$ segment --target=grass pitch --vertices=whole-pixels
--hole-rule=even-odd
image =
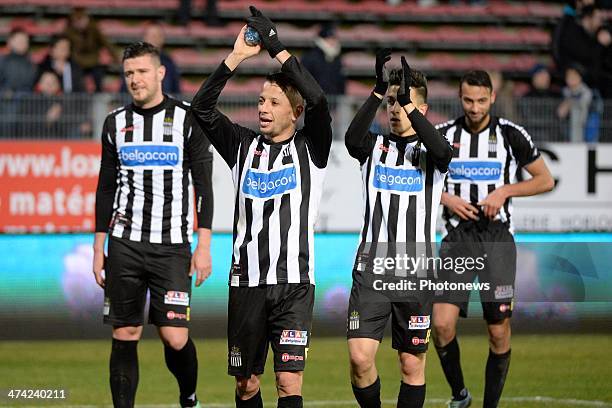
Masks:
[[[579,334],[575,335],[515,335],[512,340],[512,359],[509,374],[500,407],[612,407],[612,365],[610,358],[611,336]],[[0,342],[0,406],[112,406],[107,376],[110,339],[106,341],[64,341]],[[311,342],[303,390],[305,406],[330,407],[355,407],[348,376],[348,357],[345,340],[341,338],[315,338]],[[198,394],[205,407],[233,407],[233,378],[226,375],[226,344],[224,339],[195,339],[199,357],[199,371]],[[165,366],[161,342],[154,340],[144,340],[139,343],[140,379],[136,404],[142,406],[177,406],[178,390],[174,379]],[[466,383],[475,398],[474,408],[482,405],[484,370],[488,349],[486,336],[465,335],[459,338]],[[394,407],[399,385],[399,374],[396,352],[390,348],[390,340],[385,339],[380,348],[377,363],[382,383],[382,397],[386,407]],[[442,407],[450,394],[432,345],[428,354],[427,377],[427,407]],[[67,391],[66,400],[7,399],[6,392],[12,389],[63,389]],[[272,367],[270,360],[263,378],[262,394],[267,407],[277,406]]]

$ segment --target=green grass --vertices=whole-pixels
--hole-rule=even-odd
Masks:
[[[610,361],[611,337],[604,335],[518,335],[513,337],[512,362],[504,394],[500,407],[545,407],[612,406],[612,365]],[[12,388],[60,388],[68,390],[68,399],[55,404],[68,405],[111,405],[107,376],[110,341],[74,341],[0,342],[0,391]],[[304,393],[305,401],[352,401],[353,397],[349,386],[346,344],[341,338],[315,338],[312,342],[305,376]],[[147,339],[139,344],[140,380],[136,404],[175,404],[177,400],[177,387],[174,379],[165,367],[161,342]],[[205,403],[229,404],[233,403],[233,379],[226,375],[226,344],[224,339],[206,340],[196,339],[200,365],[198,394]],[[483,387],[484,367],[487,354],[487,339],[483,336],[462,336],[460,341],[465,380],[477,401],[473,406],[480,406]],[[383,387],[382,398],[389,402],[384,406],[393,407],[399,386],[399,374],[396,354],[390,347],[390,341],[386,339],[381,346],[377,361]],[[431,346],[428,357],[427,380],[427,407],[442,407],[450,392],[444,380],[437,357]],[[263,379],[262,393],[269,406],[276,406],[271,361]],[[51,405],[49,401],[9,401],[0,396],[0,405]],[[595,401],[604,401],[603,405],[588,405],[558,401],[568,399]],[[517,400],[517,397],[553,397],[554,401]],[[353,402],[343,406],[357,406]]]

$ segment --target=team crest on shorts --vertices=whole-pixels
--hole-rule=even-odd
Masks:
[[[110,312],[110,299],[107,297],[105,297],[104,300],[103,315],[108,316]]]
[[[232,346],[231,350],[230,351],[230,365],[236,367],[241,367],[242,365],[241,357],[241,353],[240,349],[236,346]]]
[[[349,318],[349,330],[355,330],[359,329],[360,321],[360,317],[358,312],[356,311],[352,311]]]

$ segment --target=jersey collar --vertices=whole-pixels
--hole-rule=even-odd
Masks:
[[[132,107],[133,111],[143,116],[153,115],[157,113],[166,108],[166,104],[168,100],[168,98],[166,94],[164,94],[164,97],[161,103],[153,107],[145,109],[137,106],[133,103],[132,102]]]

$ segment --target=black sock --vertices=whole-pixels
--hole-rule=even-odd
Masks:
[[[380,378],[378,376],[374,383],[368,386],[363,388],[359,388],[352,384],[353,393],[358,403],[361,408],[381,408],[380,394],[381,386]]]
[[[397,408],[422,408],[424,404],[425,400],[426,390],[426,384],[420,385],[413,385],[407,384],[402,381],[401,384],[397,404]]]
[[[164,351],[166,364],[169,370],[176,378],[179,386],[180,394],[180,403],[182,407],[188,407],[195,406],[197,402],[196,392],[198,364],[196,350],[195,346],[190,337],[183,348],[178,351],[167,345],[164,346]]]
[[[114,408],[131,408],[134,406],[136,390],[138,385],[139,375],[137,348],[138,341],[125,341],[113,339],[110,360],[110,384]]]
[[[235,398],[235,403],[237,408],[263,408],[263,403],[261,395],[261,390],[258,390],[257,394],[247,400],[242,400],[236,393]]]
[[[277,408],[302,408],[303,406],[303,400],[302,396],[290,395],[292,396],[282,397],[278,398],[278,403]]]
[[[436,347],[437,353],[440,359],[441,365],[447,381],[451,387],[453,398],[458,400],[465,397],[465,392],[461,393],[465,388],[463,376],[460,361],[460,351],[456,336],[445,347]]]
[[[501,354],[495,354],[490,349],[486,367],[485,380],[485,387],[483,408],[496,408],[502,393],[509,367],[510,362],[511,350]]]

